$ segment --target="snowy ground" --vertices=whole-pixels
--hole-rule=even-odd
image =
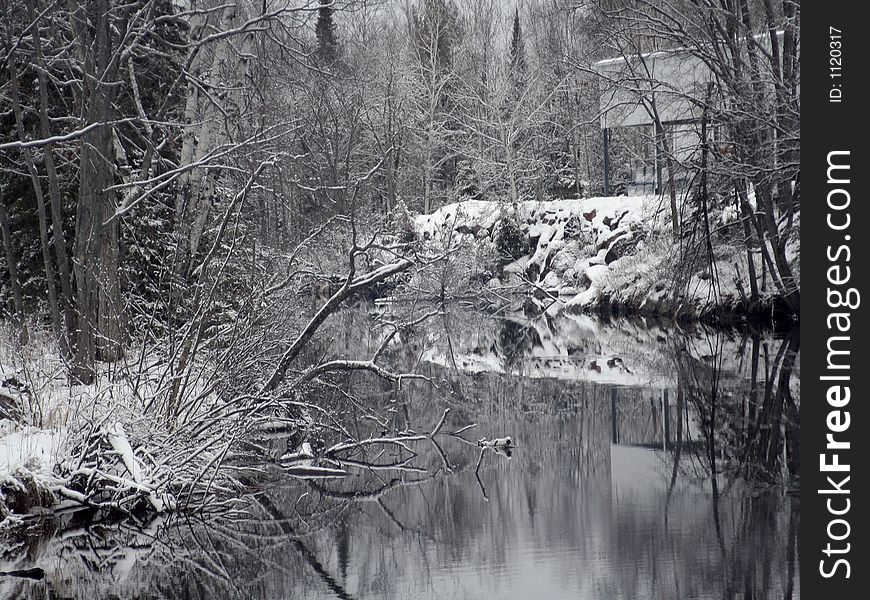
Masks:
[[[160,513],[172,499],[163,495],[161,485],[171,479],[152,455],[172,437],[160,425],[156,412],[145,408],[159,390],[160,364],[146,361],[139,362],[131,355],[127,364],[106,366],[93,385],[71,385],[51,334],[33,330],[30,342],[23,346],[14,342],[15,336],[11,326],[0,323],[0,523],[9,509],[20,515],[20,506],[31,507],[27,498],[35,488],[47,492],[34,509],[51,505],[116,503],[129,492],[138,493]],[[201,391],[202,385],[194,384],[192,393]]]
[[[8,474],[22,467],[42,470],[56,462],[63,434],[54,430],[43,430],[30,427],[19,430],[11,430],[13,426],[12,421],[4,420],[0,425],[0,469],[0,473]]]
[[[716,240],[712,270],[707,266],[693,274],[683,295],[675,299],[672,293],[675,263],[680,250],[671,239],[669,208],[660,196],[620,196],[570,200],[519,203],[515,208],[498,202],[466,201],[445,206],[430,215],[417,216],[414,220],[418,235],[424,240],[448,246],[464,243],[493,244],[500,219],[512,214],[530,245],[527,254],[503,268],[500,276],[486,284],[492,290],[516,289],[522,284],[532,288],[543,307],[551,314],[564,310],[582,310],[613,302],[644,313],[653,314],[698,316],[717,309],[735,307],[741,302],[740,288],[749,289],[746,251],[739,245]],[[735,225],[736,213],[725,210],[715,216],[717,229]],[[770,285],[761,295],[766,300],[773,298],[777,292]],[[799,268],[799,245],[795,244],[790,255]],[[760,259],[756,259],[757,271],[761,271]]]
[[[12,492],[17,490],[24,494],[29,493],[28,482],[38,482],[46,489],[51,489],[59,485],[60,481],[54,474],[53,468],[62,454],[62,447],[66,438],[65,431],[50,430],[27,427],[20,429],[9,420],[3,420],[0,424],[0,488]],[[0,501],[5,500],[3,492],[0,490]]]

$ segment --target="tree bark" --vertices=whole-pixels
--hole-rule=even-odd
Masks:
[[[54,331],[58,338],[61,352],[64,357],[70,357],[71,351],[68,336],[62,325],[55,283],[55,273],[50,251],[47,219],[44,198],[38,172],[29,148],[23,148],[22,153],[29,176],[31,180],[37,204],[37,212],[39,224],[40,242],[46,281],[46,287],[50,314]],[[7,30],[7,46],[10,50],[10,55],[8,63],[8,70],[10,78],[10,93],[18,138],[22,142],[26,141],[25,124],[19,94],[19,83],[15,57],[12,49],[11,33]],[[3,13],[7,18],[5,6]]]
[[[49,183],[49,193],[54,251],[57,262],[62,296],[60,302],[63,314],[66,336],[73,336],[76,327],[74,302],[68,253],[64,231],[60,188],[53,156],[53,144],[47,144],[43,151],[45,165]],[[39,26],[34,26],[32,32],[35,54],[38,65],[37,72],[39,95],[39,115],[41,135],[45,138],[51,138],[50,123],[48,113],[48,88],[45,72],[45,62],[43,57],[40,30]],[[28,2],[27,7],[28,17],[35,22],[36,16],[32,3]]]
[[[214,174],[204,169],[196,169],[183,173],[178,180],[178,192],[175,202],[176,221],[175,225],[178,247],[177,272],[184,277],[190,272],[194,258],[197,254],[212,206],[214,191]],[[189,82],[185,104],[181,156],[181,164],[189,164],[200,160],[227,137],[219,114],[211,99],[203,98],[198,84]],[[218,41],[212,55],[207,54],[202,48],[194,58],[190,69],[197,77],[210,78],[216,85],[220,80],[220,72],[231,59],[232,44],[226,39]],[[229,6],[221,10],[217,25],[220,31],[228,31],[238,24],[239,19],[237,6]],[[196,15],[194,19],[191,43],[196,43],[195,37],[206,32],[208,16]]]
[[[95,29],[92,41],[80,36],[79,43],[88,45],[84,67],[85,77],[84,96],[85,124],[102,123],[82,136],[80,152],[80,180],[75,233],[75,268],[78,316],[78,340],[72,375],[82,383],[91,383],[94,379],[97,360],[109,361],[118,360],[123,354],[122,306],[119,277],[119,219],[111,219],[117,207],[116,193],[107,189],[114,183],[113,144],[113,126],[108,122],[112,120],[114,92],[112,84],[117,65],[112,62],[110,22],[108,0],[95,0],[87,6],[88,17]]]
[[[740,190],[736,187],[740,184],[735,184],[735,197],[739,216],[744,234],[744,244],[746,252],[747,266],[750,289],[750,302],[756,302],[759,297],[759,291],[757,274],[751,247],[752,232],[749,223],[749,215],[747,215],[740,201]]]
[[[22,292],[16,264],[17,260],[14,251],[5,203],[0,199],[0,233],[2,233],[2,238],[7,266],[13,297],[13,320],[20,329],[25,344],[28,338],[24,316],[24,309]]]

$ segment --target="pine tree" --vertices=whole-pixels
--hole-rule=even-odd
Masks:
[[[518,7],[515,12],[510,50],[510,70],[511,76],[515,84],[519,85],[524,81],[526,69],[525,54],[525,48],[522,29],[519,16]]]
[[[332,65],[338,57],[338,43],[335,24],[333,20],[333,0],[320,0],[320,6],[318,9],[318,17],[315,29],[317,43],[316,58],[318,63],[325,66]]]
[[[410,18],[411,33],[416,54],[425,77],[434,78],[443,77],[452,70],[454,51],[461,35],[461,21],[459,12],[452,0],[421,0],[412,10]]]

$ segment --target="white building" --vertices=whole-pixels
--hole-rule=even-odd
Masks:
[[[702,105],[713,76],[708,67],[690,51],[678,49],[643,54],[632,58],[620,57],[600,61],[592,65],[602,78],[602,92],[599,103],[600,119],[605,151],[605,193],[622,193],[621,185],[626,185],[625,193],[660,193],[668,178],[666,172],[668,161],[674,166],[674,178],[680,182],[686,175],[685,170],[678,167],[690,161],[700,148],[700,125]],[[617,136],[623,151],[614,156],[614,140]]]

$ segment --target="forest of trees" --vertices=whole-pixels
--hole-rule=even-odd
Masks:
[[[530,0],[516,4],[492,0],[268,0],[261,2],[138,0],[134,2],[4,0],[0,20],[3,52],[0,85],[0,227],[3,233],[2,308],[23,323],[34,315],[47,317],[76,380],[91,381],[97,361],[113,361],[146,329],[158,337],[194,316],[206,285],[274,253],[287,252],[332,217],[366,218],[371,226],[386,223],[397,205],[425,213],[465,197],[508,202],[600,195],[604,176],[598,99],[606,87],[634,92],[657,124],[653,137],[662,156],[669,152],[654,97],[667,84],[648,71],[644,57],[652,50],[686,48],[710,70],[710,81],[683,93],[697,109],[701,128],[717,126],[715,145],[706,132],[686,168],[694,172],[690,199],[677,209],[677,185],[669,185],[674,235],[701,256],[704,243],[713,252],[707,215],[712,205],[737,202],[746,252],[760,254],[762,269],[796,313],[800,291],[785,251],[799,199],[798,170],[799,4],[792,1]],[[598,59],[622,55],[629,66],[617,77],[600,76],[591,65]],[[760,275],[751,273],[753,298]]]
[[[736,235],[749,257],[749,295],[754,301],[768,278],[795,315],[799,309],[799,283],[786,249],[799,221],[798,3],[766,0],[609,0],[605,1],[535,0],[514,4],[493,0],[347,0],[236,2],[163,0],[54,2],[47,0],[2,1],[2,76],[0,80],[0,227],[3,239],[0,303],[26,342],[28,322],[48,322],[74,381],[93,382],[98,363],[117,361],[133,343],[170,344],[181,364],[230,317],[251,308],[252,291],[298,290],[303,283],[325,277],[329,286],[351,273],[330,310],[354,291],[410,267],[407,248],[357,245],[356,236],[394,226],[408,210],[426,213],[463,198],[506,202],[599,196],[605,183],[599,99],[608,88],[635,95],[655,124],[650,137],[668,164],[671,225],[683,262],[714,261],[710,211],[734,204],[740,216]],[[688,160],[670,151],[655,99],[666,93],[682,95],[694,108],[700,142]],[[705,65],[710,77],[689,90],[671,89],[646,67],[649,51],[680,48]],[[323,233],[351,259],[300,267],[298,251]],[[627,65],[617,76],[596,72],[595,60],[617,56]],[[679,188],[672,179],[677,167],[689,171],[692,184]],[[282,284],[274,273],[293,269],[294,287]],[[408,263],[379,273],[390,262],[374,250]],[[376,277],[351,283],[360,259],[360,270]]]
[[[646,432],[664,428],[662,454],[676,450],[664,513],[645,512],[662,536],[685,536],[668,524],[667,510],[680,466],[690,464],[711,489],[714,523],[691,522],[692,531],[713,527],[724,553],[722,530],[741,529],[730,553],[745,567],[714,583],[774,589],[770,557],[786,539],[789,596],[798,560],[792,549],[799,521],[793,499],[778,534],[758,498],[761,489],[791,482],[799,470],[800,166],[800,0],[0,0],[0,550],[0,580],[47,574],[8,563],[51,552],[52,578],[104,585],[115,598],[147,561],[141,547],[164,544],[165,535],[140,530],[130,553],[100,554],[89,538],[63,534],[68,526],[111,540],[95,522],[130,519],[140,525],[219,516],[240,533],[258,505],[275,532],[256,539],[257,558],[245,567],[259,583],[265,567],[283,582],[299,574],[262,561],[288,541],[335,592],[335,581],[300,540],[338,526],[340,514],[364,516],[358,505],[378,509],[416,545],[448,557],[415,519],[464,535],[477,558],[488,540],[463,530],[463,518],[497,525],[507,505],[550,552],[553,523],[582,524],[577,511],[534,525],[533,504],[555,504],[546,481],[558,479],[569,507],[584,505],[591,465],[610,470],[619,417]],[[435,480],[445,491],[472,482],[474,499],[445,506],[419,489]],[[414,493],[406,529],[379,499],[392,488]],[[649,535],[633,517],[604,540],[635,550]],[[693,533],[683,561],[699,587],[716,579],[693,563],[701,547]],[[515,449],[530,495],[502,476]],[[719,514],[719,493],[740,497],[741,519]],[[655,546],[647,554],[667,580],[675,563]],[[195,563],[182,547],[171,548],[166,572]],[[69,575],[66,543],[83,549],[80,572]],[[241,591],[230,560],[219,565],[220,583]],[[759,522],[765,555],[743,560]],[[502,527],[495,527],[496,555],[513,552]],[[210,566],[224,559],[196,539]],[[753,486],[744,499],[729,483],[741,479]],[[619,559],[630,585],[639,569]],[[659,456],[658,437],[637,440]],[[460,451],[444,452],[439,439],[455,441]],[[291,481],[294,500],[274,486]],[[447,557],[473,576],[477,566]],[[499,469],[480,477],[496,454]],[[535,569],[545,563],[519,553]],[[670,445],[671,405],[676,446]]]
[[[218,466],[257,427],[273,427],[275,419],[337,442],[323,452],[328,458],[365,444],[401,445],[409,434],[363,440],[341,424],[351,398],[335,375],[366,371],[393,385],[416,375],[393,372],[381,364],[390,344],[445,307],[412,307],[401,321],[378,317],[377,350],[368,358],[332,356],[317,332],[350,299],[393,292],[414,275],[439,267],[442,278],[468,276],[457,252],[419,240],[409,219],[461,200],[487,200],[511,210],[521,202],[598,197],[618,168],[605,167],[605,141],[614,162],[637,149],[601,134],[601,97],[615,91],[647,112],[651,126],[639,132],[654,145],[668,230],[658,242],[676,296],[701,274],[717,282],[716,265],[738,254],[749,271],[740,292],[748,306],[773,287],[792,318],[799,314],[799,130],[799,3],[789,0],[311,0],[0,0],[0,318],[17,345],[59,360],[38,375],[19,368],[14,379],[30,425],[68,427],[72,460],[56,467],[60,493],[83,504],[121,506],[130,496],[159,510],[171,505],[157,491],[197,490],[198,498],[245,484]],[[656,52],[683,52],[704,66],[705,77],[688,88],[669,86],[648,65]],[[690,105],[697,142],[688,154],[672,148],[661,104],[668,94]],[[36,397],[61,379],[69,390],[87,388],[90,402],[55,411]],[[117,492],[120,455],[133,481]],[[602,72],[595,63],[614,57],[623,68]],[[308,461],[313,450],[302,445],[286,456]],[[522,255],[527,240],[511,239],[511,254]]]
[[[362,214],[373,223],[384,222],[397,202],[426,213],[460,197],[495,199],[582,195],[601,169],[596,126],[597,94],[592,76],[569,65],[582,62],[594,43],[583,31],[588,18],[568,3],[527,3],[521,9],[492,0],[470,4],[439,0],[402,3],[361,1],[173,2],[169,0],[58,2],[2,2],[3,66],[0,93],[0,223],[3,233],[2,307],[22,323],[45,314],[77,381],[92,381],[96,362],[117,360],[132,338],[164,333],[196,313],[197,293],[220,272],[226,279],[253,255],[286,252],[332,217]]]

